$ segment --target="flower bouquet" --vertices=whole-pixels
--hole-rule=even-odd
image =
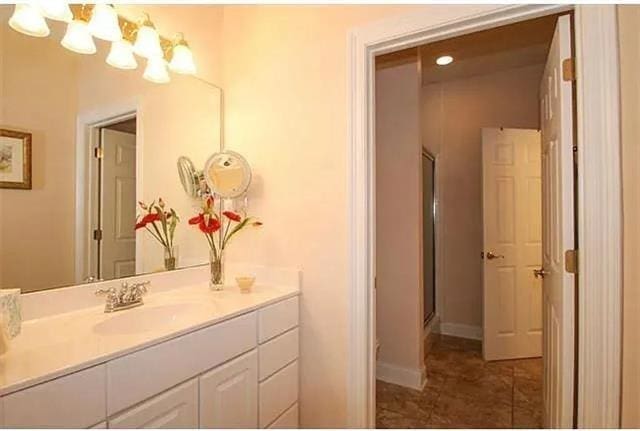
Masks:
[[[141,215],[137,215],[135,228],[136,230],[144,228],[150,234],[164,247],[164,265],[166,270],[175,270],[177,262],[177,248],[174,244],[174,236],[176,227],[179,221],[179,217],[173,208],[169,208],[167,212],[165,209],[166,205],[162,198],[159,198],[157,203],[154,201],[148,205],[139,201],[139,207],[145,212]]]
[[[231,238],[247,226],[260,226],[263,224],[251,217],[243,217],[235,212],[231,211],[223,211],[221,216],[214,207],[214,199],[212,195],[208,195],[203,198],[203,202],[200,213],[189,220],[189,224],[198,227],[200,231],[204,234],[208,242],[210,250],[210,269],[211,273],[210,286],[213,290],[222,290],[224,281],[224,270],[223,266],[224,258],[224,252]]]

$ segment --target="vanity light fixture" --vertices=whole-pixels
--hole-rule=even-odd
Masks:
[[[193,75],[196,73],[196,67],[194,61],[192,52],[184,37],[183,33],[177,33],[174,44],[173,44],[171,60],[168,67],[175,73]]]
[[[88,27],[88,22],[84,16],[85,12],[85,6],[83,5],[80,9],[79,13],[75,14],[73,20],[68,24],[66,33],[61,42],[62,46],[74,52],[81,54],[94,54],[96,51],[96,47]]]
[[[47,18],[58,21],[69,22],[73,19],[73,15],[68,2],[64,0],[39,0],[37,4],[42,14]]]
[[[37,37],[45,37],[50,34],[50,30],[39,8],[33,3],[23,3],[21,4],[16,4],[14,11],[9,20],[9,24],[12,29],[27,35]]]
[[[454,60],[452,56],[448,55],[444,55],[439,57],[436,59],[436,64],[440,66],[443,66],[451,64]]]
[[[133,52],[133,41],[135,38],[135,33],[137,30],[134,24],[123,19],[121,21],[122,40],[112,42],[111,48],[106,60],[107,64],[120,69],[131,70],[136,69],[138,65]]]
[[[163,56],[156,56],[148,59],[147,61],[147,65],[143,74],[143,78],[153,83],[162,84],[170,82],[170,77],[167,68],[167,63]]]
[[[144,58],[150,59],[156,57],[163,57],[163,51],[160,42],[160,37],[154,25],[151,21],[148,14],[144,13],[144,18],[138,28],[137,35],[134,46],[134,53]]]
[[[94,6],[88,28],[92,35],[97,38],[108,41],[113,42],[121,40],[123,36],[119,23],[119,18],[113,5],[109,4],[99,3]]]
[[[67,0],[29,0],[16,4],[8,24],[18,32],[37,37],[47,37],[50,31],[45,18],[67,22],[67,30],[60,44],[66,48],[79,54],[94,54],[97,50],[93,37],[111,42],[111,47],[105,63],[120,69],[137,69],[137,61],[134,54],[147,59],[147,64],[143,77],[151,82],[166,83],[170,81],[169,69],[173,72],[183,74],[196,74],[196,68],[193,54],[182,33],[171,41],[158,33],[148,14],[144,14],[143,19],[138,23],[118,15],[113,4],[81,4],[71,3]]]

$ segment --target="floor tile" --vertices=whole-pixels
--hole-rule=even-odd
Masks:
[[[485,362],[482,358],[482,344],[478,341],[438,335],[433,341],[426,359],[427,382],[424,390],[418,391],[379,381],[377,385],[377,427],[385,428],[540,428],[542,424],[542,362],[540,358],[516,360]]]

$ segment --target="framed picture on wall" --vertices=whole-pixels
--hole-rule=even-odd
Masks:
[[[32,141],[32,135],[28,133],[4,129],[0,129],[0,188],[17,189],[32,189],[32,182],[31,167],[32,163],[31,159],[32,151],[31,147]]]

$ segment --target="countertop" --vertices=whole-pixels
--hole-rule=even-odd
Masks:
[[[211,291],[206,282],[177,288],[154,294],[150,293],[144,297],[145,304],[137,308],[111,313],[104,313],[104,306],[87,308],[23,322],[21,334],[11,341],[9,351],[0,357],[0,396],[125,355],[132,352],[257,309],[299,294],[298,286],[255,285],[251,293],[242,294],[236,286],[230,286],[221,291]]]

